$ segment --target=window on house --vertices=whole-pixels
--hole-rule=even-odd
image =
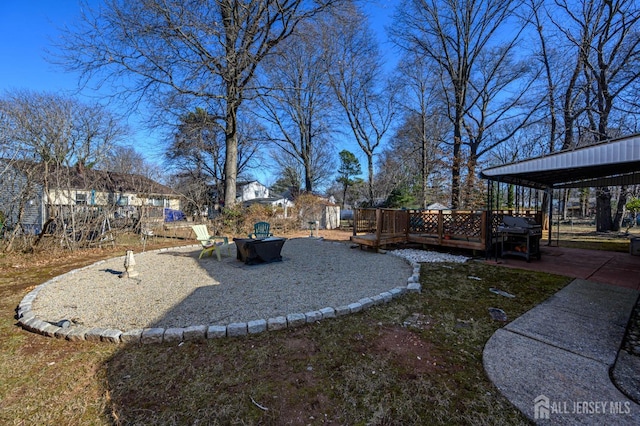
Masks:
[[[87,194],[83,193],[76,193],[75,201],[76,205],[86,205],[87,203]]]
[[[109,193],[108,196],[108,203],[114,205],[122,206],[126,206],[129,204],[128,201],[128,197],[117,193]]]
[[[151,198],[149,199],[148,200],[148,205],[153,206],[159,207],[163,207],[164,205],[164,199],[160,198]]]

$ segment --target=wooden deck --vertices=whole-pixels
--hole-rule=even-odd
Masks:
[[[541,218],[539,213],[534,211],[524,211],[516,212],[509,210],[494,211],[490,217],[493,223],[489,226],[489,216],[487,211],[437,210],[362,209],[355,209],[354,214],[354,228],[351,241],[363,247],[382,248],[391,244],[406,243],[413,243],[417,244],[485,251],[489,248],[488,240],[496,232],[488,232],[488,227],[493,231],[502,220],[503,215],[534,217],[539,223]]]

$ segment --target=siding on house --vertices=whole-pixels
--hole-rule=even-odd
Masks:
[[[269,198],[269,190],[267,187],[256,181],[247,182],[239,183],[237,191],[238,193],[237,198],[236,196],[237,201],[242,202],[257,199]]]
[[[21,222],[24,232],[39,233],[42,227],[44,214],[43,193],[42,185],[29,181],[26,175],[12,167],[8,167],[2,174],[2,185],[0,185],[0,208],[5,218],[5,226],[12,228]]]
[[[152,180],[142,176],[79,168],[72,168],[49,166],[46,170],[41,164],[19,161],[10,164],[2,174],[3,185],[0,189],[0,208],[7,217],[9,224],[15,226],[19,221],[26,232],[40,233],[44,224],[49,218],[47,214],[49,205],[56,211],[69,210],[84,206],[97,208],[101,212],[103,207],[114,207],[110,214],[118,210],[136,210],[136,207],[151,206],[158,208],[161,213],[164,208],[180,210],[180,196],[171,189]],[[48,180],[49,192],[47,197],[44,188],[45,179]],[[22,218],[19,217],[22,209]]]

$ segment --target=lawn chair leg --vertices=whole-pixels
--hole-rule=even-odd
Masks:
[[[211,246],[213,247],[208,247],[203,249],[199,255],[199,259],[200,259],[206,254],[207,254],[212,257],[212,253],[215,251],[219,262],[221,260],[219,247],[215,246]]]
[[[200,259],[208,252],[210,253],[210,249],[208,248],[206,248],[202,250],[199,256],[199,260]]]

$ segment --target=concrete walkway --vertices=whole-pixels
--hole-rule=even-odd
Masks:
[[[488,376],[501,392],[529,418],[539,424],[594,425],[640,425],[640,406],[625,396],[611,381],[610,370],[615,363],[630,315],[640,295],[640,258],[628,254],[552,248],[543,248],[543,261],[497,260],[501,265],[558,273],[578,278],[549,299],[497,331],[486,344],[483,356],[484,366]]]

